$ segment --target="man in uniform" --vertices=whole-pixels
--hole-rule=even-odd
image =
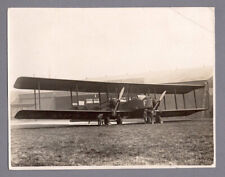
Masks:
[[[162,123],[159,113],[158,115],[155,110],[157,109],[159,105],[158,103],[159,102],[155,100],[157,99],[153,99],[148,95],[147,94],[144,100],[143,99],[144,103],[144,108],[145,106],[144,113],[144,117],[145,123],[153,123],[151,124],[158,123]]]
[[[144,117],[145,123],[154,123],[153,117],[155,116],[152,115],[153,111],[152,113],[154,105],[153,104],[154,102],[152,98],[148,95],[147,94],[143,101],[144,103],[144,108],[145,106],[144,113]]]

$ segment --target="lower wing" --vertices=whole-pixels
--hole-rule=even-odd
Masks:
[[[22,110],[18,112],[17,112],[15,116],[16,119],[71,119],[92,120],[96,120],[98,115],[100,114],[104,114],[105,116],[109,116],[113,113],[112,112],[111,110]],[[130,111],[122,110],[124,111],[118,110],[117,112],[126,113]]]
[[[104,114],[106,116],[111,116],[113,111],[109,110],[22,110],[18,112],[17,113],[15,117],[15,118],[20,119],[67,119],[88,120],[96,120],[98,115],[100,114]],[[190,115],[194,113],[207,110],[206,108],[195,108],[197,109],[193,109],[167,110],[163,110],[161,111],[157,110],[161,117],[170,117],[185,116]],[[131,118],[142,118],[143,116],[144,109],[137,109],[132,111],[130,110],[118,110],[117,113],[126,114]]]
[[[166,110],[156,110],[157,113],[162,117],[170,117],[187,116],[193,114],[197,112],[208,110],[205,108],[192,108],[190,109],[182,109]],[[139,118],[143,117],[144,109],[144,108],[140,109],[137,109],[129,113],[129,117],[132,118]]]
[[[177,109],[173,110],[168,110],[158,111],[158,113],[159,113],[161,117],[174,117],[183,116],[187,116],[195,113],[197,112],[204,111],[208,110],[205,108],[197,108],[193,109],[183,109],[175,110]]]

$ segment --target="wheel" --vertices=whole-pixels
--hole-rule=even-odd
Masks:
[[[164,122],[162,121],[160,116],[158,115],[156,115],[156,120],[155,121],[156,123],[160,123],[160,124]]]
[[[118,125],[122,125],[122,118],[119,116],[118,115],[116,122],[117,120],[117,123]]]
[[[107,118],[104,118],[104,123],[105,125],[109,125],[110,121],[109,117],[105,117]]]

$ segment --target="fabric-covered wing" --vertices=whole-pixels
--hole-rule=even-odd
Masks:
[[[168,110],[158,111],[161,117],[172,117],[183,116],[187,116],[197,112],[208,110],[205,108],[196,108],[194,109],[188,109],[172,110]]]
[[[85,121],[86,120],[96,120],[98,115],[102,113],[103,113],[106,115],[111,115],[112,111],[108,110],[22,110],[18,112],[17,113],[15,117],[15,118],[20,119],[80,119]],[[125,113],[130,112],[125,110],[124,110],[120,110],[116,112],[121,112]]]
[[[81,118],[85,120],[90,120],[94,119],[96,120],[98,114],[103,113],[110,113],[110,111],[106,111],[90,110],[65,110],[61,111],[57,110],[22,110],[18,112],[15,117],[18,119],[77,119]]]
[[[193,108],[191,109],[182,109],[166,110],[156,110],[157,114],[158,112],[161,117],[172,117],[187,116],[195,113],[198,112],[207,110],[207,108]],[[130,112],[129,113],[129,117],[132,118],[141,118],[143,117],[144,109],[145,108],[140,108],[142,109],[136,109]]]
[[[96,120],[98,115],[102,113],[105,115],[109,115],[109,117],[112,113],[112,111],[108,110],[22,110],[18,112],[17,113],[15,117],[15,118],[20,119],[74,119],[86,121],[92,120]],[[162,117],[170,117],[185,116],[190,115],[194,113],[207,110],[206,108],[197,108],[195,109],[189,109],[173,110],[169,110],[157,111],[160,115]],[[133,118],[142,118],[144,109],[138,109],[134,110],[119,110],[116,112],[121,113],[125,113],[129,115],[128,117]]]
[[[160,94],[166,90],[168,94],[169,93],[173,93],[176,92],[177,94],[182,93],[186,93],[192,91],[192,90],[204,87],[204,83],[203,85],[192,84],[146,84],[124,83],[105,82],[91,81],[73,80],[53,79],[43,78],[23,77],[19,77],[16,81],[14,85],[15,88],[20,89],[33,89],[48,90],[69,91],[89,92],[91,93],[106,92],[113,93],[119,90],[123,87],[125,86],[130,92],[135,93],[149,93],[147,92],[156,93],[160,93]]]

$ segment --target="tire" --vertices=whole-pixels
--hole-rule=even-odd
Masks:
[[[162,121],[160,116],[158,115],[156,115],[156,121],[154,122],[161,124],[164,122]]]
[[[116,122],[117,120],[117,125],[122,125],[122,118],[119,116],[118,115]]]
[[[104,124],[107,125],[109,125],[110,121],[109,117],[106,117],[104,120]]]

